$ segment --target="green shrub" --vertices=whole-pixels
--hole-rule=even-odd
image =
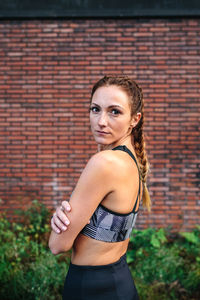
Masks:
[[[0,300],[24,300],[57,300],[61,299],[63,286],[69,263],[69,254],[53,256],[48,248],[48,240],[50,229],[50,212],[44,205],[35,200],[29,208],[25,211],[17,211],[20,218],[16,223],[11,223],[3,215],[0,219]],[[140,300],[196,300],[200,298],[200,227],[199,225],[191,232],[177,233],[173,233],[166,229],[157,229],[150,228],[143,230],[134,230],[131,237],[127,254],[127,259],[140,296]]]
[[[32,206],[26,211],[20,211],[21,223],[10,223],[5,217],[0,219],[0,259],[1,263],[0,268],[0,284],[1,288],[0,293],[0,300],[7,300],[20,299],[34,300],[61,299],[62,290],[65,277],[67,272],[69,261],[69,257],[66,255],[55,256],[50,253],[47,242],[50,230],[49,223],[49,211],[41,204],[36,201],[33,201]]]
[[[127,260],[130,265],[131,271],[139,292],[141,299],[150,300],[163,299],[161,300],[178,299],[200,299],[200,227],[197,226],[192,232],[180,233],[173,233],[166,229],[160,229],[158,230],[151,228],[142,231],[134,230],[132,234],[127,255]]]

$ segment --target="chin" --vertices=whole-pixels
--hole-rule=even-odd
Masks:
[[[107,137],[102,137],[95,135],[93,135],[94,139],[97,144],[105,147],[116,143],[118,140],[117,138],[117,140],[110,137],[111,136]]]
[[[94,138],[96,143],[100,145],[105,146],[112,144],[112,140],[111,142],[109,141],[104,140],[106,139],[100,138]]]
[[[108,142],[104,142],[97,139],[95,140],[97,144],[104,146],[106,146],[111,144],[113,143]]]

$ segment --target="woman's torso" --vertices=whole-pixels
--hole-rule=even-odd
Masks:
[[[113,181],[110,183],[112,192],[108,193],[104,198],[101,203],[105,207],[114,212],[122,214],[126,214],[132,211],[135,204],[138,193],[139,187],[139,178],[138,169],[135,163],[131,157],[126,152],[122,151],[113,151],[114,158],[113,167]],[[129,239],[124,240],[119,242],[106,242],[98,240],[84,235],[80,233],[77,237],[74,243],[73,248],[72,255],[71,259],[73,264],[82,265],[102,265],[111,263],[116,261],[126,252],[128,245]],[[135,156],[134,150],[131,148],[129,148],[134,155]],[[138,210],[139,202],[138,200],[136,211]],[[139,199],[142,197],[139,195]]]

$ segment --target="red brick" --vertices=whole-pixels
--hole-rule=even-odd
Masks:
[[[168,225],[190,231],[199,221],[199,199],[198,182],[199,158],[198,154],[199,140],[198,126],[200,109],[199,94],[199,51],[198,34],[200,21],[196,19],[181,19],[174,20],[156,19],[142,20],[138,23],[138,19],[108,20],[94,19],[45,21],[37,20],[33,22],[26,20],[15,21],[14,27],[12,21],[2,21],[0,25],[1,50],[0,87],[0,139],[1,147],[0,152],[2,179],[0,183],[0,197],[8,207],[9,199],[22,195],[26,189],[27,183],[31,185],[38,198],[50,207],[69,197],[80,173],[89,157],[96,152],[96,146],[89,131],[88,110],[91,88],[94,82],[105,73],[118,74],[125,73],[135,78],[142,86],[145,100],[146,122],[145,126],[147,146],[151,169],[148,182],[153,204],[152,215],[142,212],[138,220],[138,228],[145,228],[149,226],[164,226]],[[80,32],[75,28],[85,28]],[[16,199],[14,207],[18,205]],[[178,218],[181,212],[182,219]],[[33,197],[30,192],[29,199]]]

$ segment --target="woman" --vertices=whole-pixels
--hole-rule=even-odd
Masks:
[[[63,299],[72,300],[96,300],[101,299],[118,300],[134,300],[139,298],[127,264],[125,255],[128,246],[130,234],[135,222],[139,206],[140,199],[143,198],[143,205],[150,209],[150,199],[146,185],[146,179],[148,168],[148,164],[144,146],[143,126],[144,110],[142,91],[136,83],[126,76],[105,76],[96,83],[92,90],[90,108],[90,119],[91,129],[100,151],[91,157],[81,175],[70,199],[69,204],[64,200],[62,207],[58,208],[52,219],[52,230],[49,241],[49,246],[53,254],[58,254],[72,249],[71,261],[64,286]],[[70,226],[65,226],[70,220]]]

